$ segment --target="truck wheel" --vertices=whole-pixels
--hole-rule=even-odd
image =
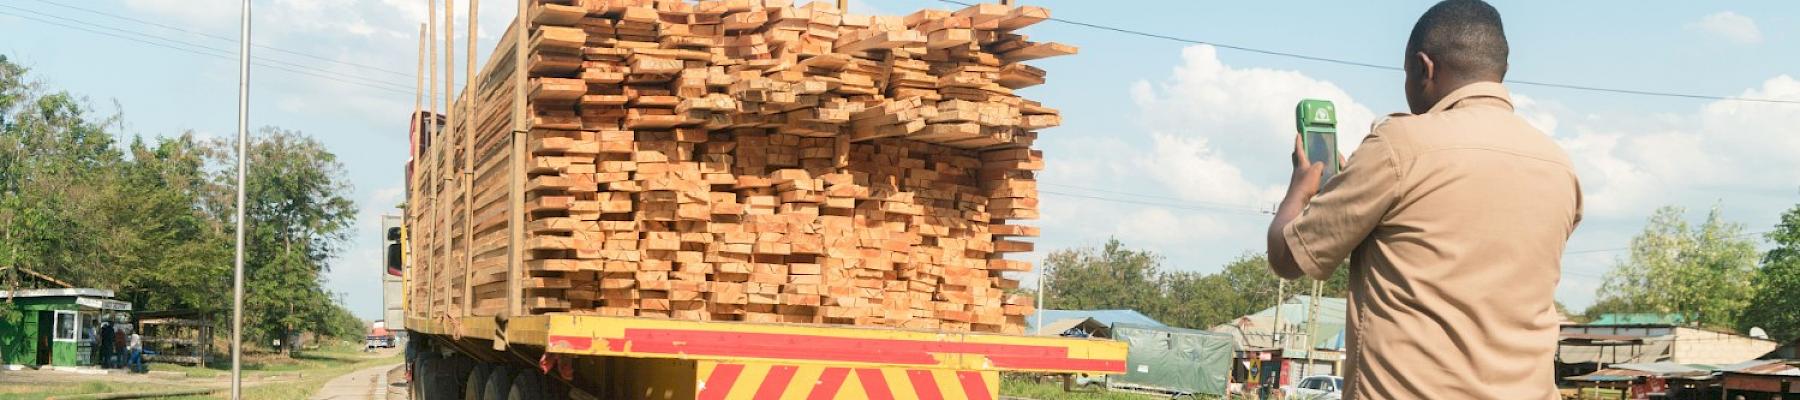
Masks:
[[[480,399],[489,400],[499,400],[508,398],[508,393],[511,388],[513,382],[514,376],[518,374],[518,370],[511,366],[495,364],[491,369],[491,371],[485,383],[485,389]]]
[[[413,362],[412,378],[409,384],[409,391],[413,399],[418,400],[426,400],[431,398],[433,393],[428,393],[432,387],[430,384],[432,368],[435,360],[431,357],[421,355],[415,358]]]
[[[513,379],[512,386],[505,400],[549,400],[544,376],[534,372],[521,372]]]
[[[434,360],[435,374],[429,383],[434,390],[431,394],[431,399],[462,399],[466,378],[472,368],[473,360],[461,355],[452,355]]]
[[[486,387],[486,382],[494,367],[493,364],[479,361],[468,375],[465,383],[463,400],[482,400]]]

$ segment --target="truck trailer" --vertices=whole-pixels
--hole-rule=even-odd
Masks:
[[[1102,375],[1125,372],[1126,345],[1113,341],[1023,335],[1032,299],[1018,293],[1018,276],[1031,266],[1004,255],[1029,251],[1037,229],[1013,223],[1036,218],[1035,171],[1042,168],[1042,154],[1030,148],[1038,130],[1060,123],[1056,111],[1012,92],[1043,82],[1044,72],[1022,62],[1076,51],[1067,45],[1032,42],[1012,31],[1049,18],[1045,8],[980,3],[958,11],[925,10],[904,17],[858,16],[821,1],[797,6],[790,0],[520,0],[518,13],[477,75],[470,45],[465,86],[443,103],[444,113],[422,109],[413,114],[403,225],[389,235],[389,268],[401,277],[402,315],[388,320],[406,332],[405,353],[415,399],[997,399],[1001,372]],[[445,86],[455,87],[455,68],[446,66]]]

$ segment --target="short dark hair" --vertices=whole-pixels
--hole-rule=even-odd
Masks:
[[[1449,73],[1471,78],[1489,78],[1498,80],[1506,74],[1509,50],[1500,15],[1495,8],[1481,0],[1445,0],[1431,7],[1419,19],[1411,32],[1406,49],[1408,58],[1421,51],[1430,56],[1440,73]]]

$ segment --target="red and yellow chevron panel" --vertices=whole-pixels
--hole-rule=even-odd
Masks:
[[[859,399],[882,400],[903,399],[952,400],[995,400],[998,392],[998,372],[945,370],[941,369],[867,368],[795,364],[735,363],[704,362],[699,365],[696,397],[700,400],[814,400]]]
[[[950,333],[821,326],[709,322],[597,316],[552,316],[544,339],[547,352],[565,354],[686,359],[717,362],[805,364],[871,368],[945,369],[950,370],[1074,372],[1097,374],[1124,373],[1127,347],[1123,342],[988,334]]]

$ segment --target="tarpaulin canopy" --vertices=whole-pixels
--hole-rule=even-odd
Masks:
[[[1123,376],[1114,375],[1114,382],[1185,393],[1224,395],[1232,366],[1231,362],[1237,349],[1232,337],[1226,334],[1169,327],[1157,327],[1120,323],[1112,327],[1114,339],[1128,343],[1127,372]]]

